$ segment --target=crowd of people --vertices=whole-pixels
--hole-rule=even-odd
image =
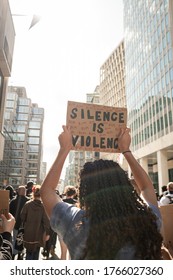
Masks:
[[[69,127],[63,125],[63,130],[59,137],[59,143],[60,147],[57,155],[50,169],[41,186],[36,185],[32,182],[28,182],[27,186],[19,186],[15,191],[11,186],[7,186],[10,196],[8,217],[1,215],[3,230],[0,236],[0,259],[15,259],[38,260],[41,253],[45,259],[98,260],[160,260],[173,258],[173,248],[171,243],[164,244],[163,237],[161,233],[162,221],[162,217],[158,206],[162,205],[171,204],[173,199],[173,182],[169,182],[158,199],[152,182],[149,176],[135,158],[130,150],[131,138],[129,128],[122,129],[118,138],[118,146],[120,151],[124,156],[128,163],[134,178],[129,178],[127,173],[116,161],[99,159],[91,162],[86,162],[80,172],[79,177],[79,185],[77,188],[73,186],[66,186],[63,194],[60,194],[57,188],[65,161],[72,147],[72,135]],[[19,228],[23,228],[22,243],[22,248],[16,247],[16,242],[21,240],[18,236]],[[60,245],[61,253],[59,257],[55,254],[55,249],[58,241]]]
[[[29,181],[26,185],[27,186],[21,185],[16,190],[10,185],[2,189],[9,191],[9,216],[2,215],[1,220],[2,218],[3,231],[0,235],[0,259],[27,260],[38,260],[43,257],[43,259],[60,259],[64,260],[68,258],[68,251],[66,246],[62,239],[52,229],[47,215],[44,208],[40,195],[40,185],[36,185],[33,181]],[[62,197],[64,201],[73,204],[77,202],[77,188],[73,186],[66,186],[64,193],[61,196],[58,190],[56,190],[56,194]],[[61,252],[59,258],[55,251],[57,244],[57,237],[60,244]]]

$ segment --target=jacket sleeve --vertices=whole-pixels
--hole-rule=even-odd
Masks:
[[[0,259],[3,260],[11,260],[12,258],[13,249],[12,248],[12,242],[11,233],[7,232],[5,232],[0,235]]]
[[[27,210],[28,206],[27,208],[27,203],[26,203],[21,210],[20,214],[21,222],[23,225],[25,224],[27,215]]]
[[[48,236],[50,233],[50,222],[48,217],[44,209],[43,214],[43,224],[44,230]]]

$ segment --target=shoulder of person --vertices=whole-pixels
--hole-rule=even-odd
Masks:
[[[161,205],[166,205],[170,203],[170,198],[166,195],[164,196],[160,199],[160,205],[163,206]]]

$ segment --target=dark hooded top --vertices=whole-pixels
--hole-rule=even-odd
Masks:
[[[31,200],[27,202],[26,202],[21,212],[21,219],[23,223],[24,227],[24,246],[27,250],[32,252],[33,251],[38,247],[42,247],[44,246],[43,239],[44,234],[49,234],[49,230],[50,226],[49,220],[44,209],[43,204],[40,200]]]

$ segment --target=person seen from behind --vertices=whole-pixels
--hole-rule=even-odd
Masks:
[[[6,186],[5,190],[8,190],[9,192],[9,201],[10,201],[16,196],[16,192],[14,188],[12,187],[14,186],[9,185],[7,186]]]
[[[50,225],[49,220],[45,212],[42,201],[41,202],[40,191],[40,186],[38,185],[34,185],[32,190],[33,196],[33,198],[26,202],[21,211],[21,220],[23,224],[24,228],[24,246],[26,249],[26,260],[38,260],[39,258],[40,248],[44,246],[49,237],[49,229]]]
[[[77,197],[77,188],[75,186],[67,185],[65,188],[64,194],[65,198],[63,198],[63,201],[67,203],[74,204],[78,203],[77,202],[76,195]]]
[[[77,193],[77,189],[76,187],[71,185],[67,185],[65,188],[64,194],[65,198],[63,198],[63,201],[70,204],[78,206],[77,205],[77,198],[76,200]],[[61,250],[61,254],[60,259],[63,260],[69,259],[69,255],[66,244],[65,243],[61,237],[62,236],[58,236],[59,241]]]
[[[18,231],[21,225],[21,219],[20,214],[23,207],[26,202],[30,200],[31,199],[26,196],[26,190],[25,186],[21,186],[23,185],[19,186],[17,190],[17,194],[11,201],[9,207],[10,213],[14,216],[16,221],[13,231],[13,260],[17,255],[17,259],[19,260],[22,259],[22,251],[16,250],[15,246],[16,238]]]
[[[27,182],[26,187],[26,193],[27,197],[31,197],[32,195],[32,189],[35,184],[32,180],[31,180]]]
[[[159,203],[160,201],[160,206],[171,204],[173,203],[173,182],[169,182],[167,185],[167,192],[166,190],[164,194],[163,192],[163,196],[161,197]]]
[[[63,131],[59,136],[60,149],[56,158],[41,187],[41,195],[44,206],[49,217],[52,229],[61,235],[68,248],[71,259],[86,259],[100,260],[110,259],[127,260],[157,260],[162,259],[161,251],[162,241],[162,237],[160,233],[161,223],[161,215],[159,210],[154,188],[152,182],[147,174],[137,161],[130,150],[131,137],[129,128],[122,129],[118,138],[118,146],[120,151],[126,159],[131,169],[135,181],[140,191],[141,196],[137,194],[126,172],[120,167],[118,163],[111,160],[99,160],[85,163],[80,172],[79,193],[79,198],[80,208],[65,203],[55,194],[55,190],[60,178],[63,166],[67,156],[72,147],[72,136],[69,127],[63,125]]]

